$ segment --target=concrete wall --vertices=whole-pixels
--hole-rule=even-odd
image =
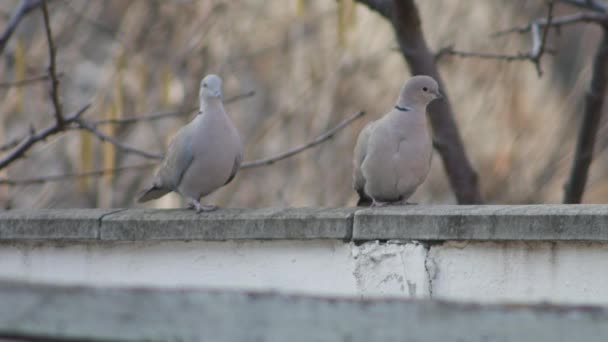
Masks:
[[[549,305],[482,305],[413,300],[356,300],[344,298],[325,298],[268,293],[159,289],[115,289],[47,286],[0,282],[0,341],[80,341],[84,340],[109,341],[257,341],[261,342],[306,341],[358,341],[428,341],[507,342],[606,341],[608,334],[608,312],[606,308],[568,307]]]
[[[608,304],[608,220],[608,206],[420,206],[374,209],[299,209],[225,210],[201,215],[179,210],[74,210],[12,211],[0,213],[0,279],[61,284],[131,286],[194,287],[267,290],[278,290],[290,293],[375,297],[379,296],[429,298],[490,302],[518,301],[525,302],[551,301],[557,303]]]

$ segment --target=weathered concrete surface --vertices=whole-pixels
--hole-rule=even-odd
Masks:
[[[352,246],[352,254],[354,266],[353,274],[356,285],[357,293],[365,297],[384,296],[419,298],[430,298],[430,291],[427,271],[425,267],[428,250],[424,246],[418,243],[403,243],[393,242],[381,243],[376,241]]]
[[[197,214],[190,210],[117,209],[113,210],[83,209],[59,210],[17,210],[0,212],[0,240],[44,240],[48,239],[134,241],[157,240],[229,240],[274,239],[278,240],[327,239],[365,241],[372,240],[390,240],[447,241],[454,240],[489,241],[516,240],[543,241],[608,241],[608,205],[541,205],[519,206],[420,206],[414,205],[370,209],[352,208],[330,209],[310,208],[222,209],[211,213]]]
[[[275,289],[292,293],[429,298],[445,298],[457,300],[536,302],[545,300],[557,303],[608,304],[608,246],[607,206],[590,205],[576,206],[414,206],[374,209],[268,209],[252,210],[230,209],[200,215],[184,210],[62,210],[9,211],[0,213],[0,278],[62,284],[178,287],[182,286],[262,290]]]
[[[104,217],[102,221],[100,238],[104,240],[211,240],[284,239],[338,239],[342,240],[350,238],[354,209],[284,208],[269,208],[252,210],[236,209],[225,209],[207,213],[197,214],[191,210],[167,210],[137,209],[120,212]]]
[[[528,205],[446,206],[423,206],[412,205],[408,206],[378,208],[356,211],[353,229],[353,240],[389,239],[412,240],[484,240],[488,241],[505,240],[575,241],[608,241],[608,205]]]
[[[96,209],[32,210],[22,209],[20,210],[0,211],[0,241],[5,240],[86,240],[97,239],[99,235],[100,220],[104,216],[116,210]]]
[[[351,255],[351,245],[342,241],[330,240],[315,240],[289,241],[283,240],[255,241],[189,241],[101,242],[76,244],[32,242],[28,244],[11,242],[0,244],[0,279],[11,279],[34,282],[78,285],[172,287],[193,287],[268,290],[273,289],[297,293],[340,295],[355,295],[359,293],[353,273],[354,264]],[[374,287],[370,285],[365,293],[374,293]],[[402,273],[402,266],[397,272]]]
[[[484,306],[443,302],[388,300],[365,300],[292,296],[269,293],[248,293],[183,290],[115,289],[46,286],[3,283],[0,289],[0,338],[96,339],[130,341],[154,340],[163,341],[366,341],[605,341],[608,336],[608,309],[595,307],[520,306]]]
[[[467,301],[471,300],[487,302],[514,301],[557,301],[563,303],[583,303],[608,305],[608,243],[570,242],[449,242],[441,245],[432,246],[427,258],[428,270],[434,298],[449,298]]]

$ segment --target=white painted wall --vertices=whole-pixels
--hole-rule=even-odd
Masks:
[[[127,286],[196,287],[269,290],[326,295],[397,296],[401,297],[436,298],[490,302],[503,301],[548,301],[562,303],[608,304],[608,243],[486,242],[448,243],[426,247],[417,243],[387,243],[369,242],[358,246],[340,241],[318,241],[178,242],[96,243],[0,243],[0,278],[52,283]]]

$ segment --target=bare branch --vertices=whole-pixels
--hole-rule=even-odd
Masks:
[[[535,66],[538,76],[542,76],[541,58],[547,51],[546,45],[549,29],[553,26],[565,25],[567,23],[562,21],[556,24],[553,17],[554,2],[549,0],[547,4],[548,9],[546,18],[536,20],[529,25],[523,28],[516,28],[499,32],[493,35],[501,35],[509,33],[517,32],[521,33],[531,31],[532,45],[530,52],[514,54],[483,53],[477,52],[469,52],[459,51],[450,46],[440,49],[435,55],[435,62],[439,61],[444,55],[451,55],[466,58],[473,57],[471,58],[491,59],[507,61],[529,61]],[[540,29],[543,26],[542,35]],[[571,17],[566,19],[572,20]],[[578,18],[579,22],[582,19]]]
[[[28,148],[37,142],[43,140],[49,136],[68,129],[84,129],[97,136],[100,140],[108,142],[128,153],[136,154],[151,159],[162,159],[162,155],[153,154],[124,145],[115,139],[99,131],[89,123],[78,118],[89,106],[88,104],[80,111],[66,119],[66,124],[70,123],[74,123],[75,127],[69,128],[66,126],[60,129],[56,124],[38,133],[34,133],[25,141],[22,144]],[[309,142],[303,145],[269,158],[243,163],[241,167],[243,169],[269,165],[297,154],[316,146],[330,139],[341,130],[364,115],[364,112],[359,112],[339,123],[338,125]],[[79,173],[72,173],[34,178],[13,180],[9,179],[0,179],[0,185],[12,186],[37,184],[49,182],[59,181],[72,178],[78,178],[104,175],[109,173],[130,170],[150,168],[155,166],[155,164],[143,164],[116,168]],[[0,161],[0,169],[4,167],[23,155],[24,151],[20,153],[14,152],[10,160],[4,161]]]
[[[366,5],[369,9],[378,13],[387,19],[391,21],[392,9],[392,0],[356,0],[360,3]]]
[[[280,153],[274,156],[253,161],[241,163],[241,169],[253,168],[256,167],[269,165],[297,154],[316,146],[333,137],[334,135],[354,121],[365,115],[365,112],[361,111],[338,123],[338,125],[309,142],[285,152]]]
[[[554,4],[553,0],[549,0],[547,6],[548,6],[546,24],[543,31],[542,36],[539,41],[538,35],[539,25],[535,23],[532,27],[533,47],[531,53],[531,58],[536,68],[539,78],[542,74],[541,59],[546,49],[545,48],[549,30],[553,19],[553,12]]]
[[[64,125],[63,111],[58,92],[59,83],[56,70],[56,53],[51,30],[47,4],[47,0],[42,0],[42,10],[47,41],[49,56],[48,74],[51,81],[50,95],[54,108],[54,115],[58,126],[61,127]]]
[[[41,4],[41,0],[22,0],[19,4],[17,8],[13,13],[6,28],[0,36],[0,54],[2,54],[10,38],[21,21],[24,17]]]
[[[22,80],[10,82],[0,82],[0,89],[4,88],[21,87],[30,85],[41,81],[45,81],[49,79],[49,74],[45,75],[36,76]],[[63,76],[63,75],[64,74],[60,73],[56,75],[59,77],[59,78]]]
[[[93,125],[114,124],[131,124],[136,123],[142,121],[153,121],[166,118],[187,115],[199,109],[198,107],[193,107],[185,111],[179,111],[156,113],[144,115],[127,117],[118,119],[108,119],[100,120],[93,122]],[[255,95],[255,91],[250,91],[245,93],[234,96],[225,100],[224,104],[230,104],[238,101],[243,99],[251,97]]]
[[[38,142],[46,140],[47,138],[65,130],[67,126],[59,126],[56,121],[54,124],[38,132],[32,132],[23,140],[7,155],[0,159],[0,170],[6,167],[16,160],[24,156],[27,151]],[[91,106],[87,104],[73,114],[64,119],[66,123],[72,123],[79,119],[82,114]]]
[[[574,14],[557,17],[553,17],[550,26],[554,28],[559,28],[570,25],[582,23],[594,23],[604,25],[608,23],[608,14],[588,13],[581,12]],[[493,33],[492,36],[500,36],[513,33],[518,33],[523,34],[531,31],[533,25],[536,24],[541,27],[546,26],[549,24],[546,18],[542,18],[536,20],[536,21],[525,26],[512,28],[505,30]]]
[[[595,142],[604,103],[604,97],[608,88],[608,27],[604,27],[602,40],[595,55],[594,59],[591,83],[585,98],[584,113],[578,135],[575,153],[572,164],[569,179],[565,186],[564,203],[581,203],[587,181],[589,169],[592,161]]]
[[[602,1],[598,0],[559,0],[559,1],[581,8],[595,11],[600,12],[604,12],[604,13],[608,12],[608,4]]]
[[[77,125],[76,129],[83,129],[91,133],[96,136],[99,140],[110,143],[119,149],[127,153],[135,154],[149,159],[163,159],[163,155],[151,153],[131,147],[122,143],[116,139],[98,130],[93,124],[89,123],[84,120],[76,120]]]
[[[107,174],[145,169],[153,168],[156,164],[142,164],[140,165],[134,165],[119,167],[111,169],[107,169],[78,173],[70,173],[58,175],[45,176],[36,178],[14,179],[0,178],[0,185],[9,186],[22,186],[27,185],[42,184],[50,182],[56,182],[70,179],[102,176]]]
[[[473,52],[469,52],[457,50],[454,49],[453,46],[448,46],[440,49],[435,55],[435,60],[437,61],[441,59],[444,55],[451,55],[459,57],[468,58],[492,59],[497,60],[503,60],[508,62],[512,61],[521,60],[529,60],[529,53],[522,53],[515,55],[503,54],[495,53]]]
[[[0,146],[0,152],[4,152],[9,150],[17,146],[24,138],[23,137],[18,139],[16,138],[15,138]]]
[[[184,112],[178,111],[174,112],[158,113],[131,117],[127,118],[117,119],[101,120],[93,122],[88,122],[86,123],[95,129],[98,125],[107,124],[130,124],[142,121],[150,121],[188,114],[199,108],[197,107]],[[18,145],[18,144],[29,136],[26,134],[19,138],[13,139],[0,146],[0,153],[11,149]],[[228,98],[225,102],[227,104],[233,103],[238,101],[255,95],[255,91],[251,91]],[[43,77],[48,78],[48,74],[47,76],[40,76]]]

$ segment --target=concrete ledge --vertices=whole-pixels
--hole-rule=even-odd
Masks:
[[[515,205],[511,206],[499,205],[473,206],[413,206],[379,208],[360,210],[355,213],[353,232],[353,240],[395,239],[400,240],[437,240],[441,241],[450,240],[488,241],[511,240],[546,241],[608,241],[608,206],[604,205]]]
[[[293,240],[324,239],[334,239],[345,240],[350,238],[354,209],[286,208],[268,208],[251,210],[237,209],[224,209],[208,213],[198,214],[190,210],[161,210],[141,209],[127,210],[105,216],[101,222],[100,235],[101,240],[194,240],[242,240],[251,239],[264,240],[268,239]]]
[[[608,241],[608,205],[533,205],[529,206],[408,206],[367,209],[355,208],[330,209],[310,208],[225,209],[198,215],[191,211],[180,210],[120,209],[19,210],[0,212],[0,241],[29,240],[88,240],[127,241],[154,240],[298,240],[323,239],[364,241],[371,240],[408,240],[431,241],[463,240],[484,241],[514,240],[541,241]]]
[[[100,219],[107,214],[113,212],[113,210],[98,209],[80,209],[48,210],[44,209],[42,210],[13,210],[0,212],[0,240],[19,240],[23,239],[32,240],[88,240],[97,239],[99,235]]]
[[[0,283],[0,338],[55,340],[192,341],[443,341],[604,341],[608,333],[608,312],[607,308],[539,305],[480,305],[392,299],[372,300],[295,296],[267,293],[185,290],[113,289],[32,285],[20,283]]]

